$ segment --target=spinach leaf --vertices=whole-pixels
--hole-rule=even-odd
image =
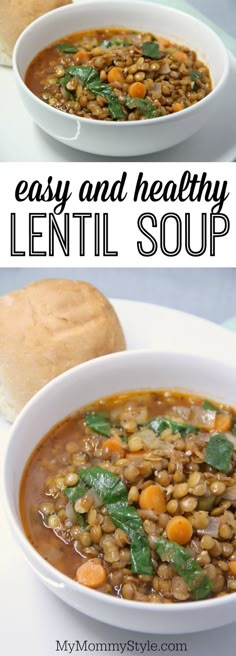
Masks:
[[[82,482],[84,481],[79,480],[77,484],[75,486],[67,487],[63,488],[63,493],[66,495],[73,505],[76,501],[78,499],[84,496],[88,491],[88,487]]]
[[[85,518],[83,514],[78,513],[74,508],[74,503],[75,505],[76,500],[84,496],[88,490],[89,489],[80,479],[76,485],[76,486],[67,487],[63,489],[63,493],[66,495],[73,506],[74,512],[79,525],[84,528],[85,528],[86,524]]]
[[[80,471],[80,477],[90,488],[94,488],[102,500],[105,505],[109,503],[114,503],[118,501],[127,501],[127,489],[121,480],[116,476],[112,473],[105,470],[98,466],[94,466],[87,469]]]
[[[211,436],[207,444],[205,452],[205,462],[216,469],[225,473],[227,473],[230,465],[233,451],[233,445],[226,437],[223,433],[219,433]]]
[[[94,68],[89,66],[84,66],[74,65],[69,67],[68,67],[65,72],[69,74],[70,76],[79,78],[81,82],[87,86],[95,80],[101,81],[97,72]]]
[[[94,488],[101,498],[115,526],[123,529],[128,535],[131,541],[130,551],[131,555],[131,564],[133,573],[148,574],[152,574],[153,570],[152,567],[150,550],[147,538],[142,525],[142,521],[136,509],[128,504],[128,494],[127,489],[121,480],[112,473],[96,466],[80,471],[80,476],[87,485]]]
[[[108,420],[108,415],[104,413],[87,412],[85,416],[86,425],[96,432],[103,435],[107,437],[110,437],[111,428],[111,424]]]
[[[163,537],[159,537],[155,548],[161,560],[169,562],[174,566],[179,576],[181,576],[187,584],[192,592],[195,599],[198,600],[202,599],[208,596],[212,589],[212,583],[200,566],[185,548],[174,542],[172,542]]]
[[[154,41],[147,41],[142,44],[142,54],[147,57],[153,59],[159,59],[160,57],[160,47],[158,43]]]
[[[203,409],[208,410],[219,412],[219,411],[216,406],[209,401],[205,400],[207,401],[204,401],[202,405]]]
[[[182,437],[186,436],[190,433],[197,433],[200,431],[197,427],[186,424],[169,419],[161,417],[157,417],[152,419],[148,424],[153,431],[159,435],[167,428],[171,430],[173,434],[180,433]]]
[[[110,113],[113,119],[120,119],[125,118],[125,115],[118,99],[116,95],[112,95],[112,94],[107,97],[108,106],[110,111]],[[100,93],[100,95],[104,95],[102,94]]]
[[[128,95],[125,100],[125,105],[131,109],[136,108],[140,109],[142,113],[146,116],[150,118],[157,116],[158,116],[158,112],[154,105],[153,106],[152,102],[147,99],[136,98],[132,98]]]
[[[197,91],[199,87],[198,82],[197,84],[197,79],[199,79],[201,78],[201,74],[197,71],[194,71],[189,74],[190,79],[193,83],[192,88],[193,91]],[[209,409],[211,409],[210,407]]]
[[[97,72],[93,67],[87,66],[72,66],[65,70],[67,71],[65,72],[74,77],[78,77],[83,84],[95,95],[99,95],[105,97],[107,101],[110,113],[113,119],[120,119],[125,118],[125,114],[117,97],[114,92],[113,88],[109,84],[101,82],[100,78]]]
[[[131,557],[132,572],[151,575],[153,571],[152,567],[150,550],[145,532],[143,528],[142,521],[136,509],[127,503],[118,502],[113,504],[108,504],[107,507],[108,512],[113,522],[117,528],[120,528],[126,532],[131,541],[130,551]]]
[[[231,431],[234,436],[236,435],[236,422],[234,422],[233,426]]]
[[[61,85],[65,87],[66,87],[67,83],[71,80],[71,76],[68,74],[65,75],[57,80],[57,84]]]
[[[64,44],[57,44],[57,49],[62,52],[67,53],[75,54],[78,50],[79,49],[71,44],[67,44],[63,43]]]
[[[197,71],[194,71],[190,73],[189,76],[191,80],[192,81],[194,82],[197,78],[201,78],[201,74]]]
[[[115,40],[105,40],[99,45],[102,47],[109,48],[113,46],[118,46],[123,45],[121,46],[127,47],[133,44],[130,43],[125,41]]]

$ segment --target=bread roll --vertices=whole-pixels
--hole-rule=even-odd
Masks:
[[[33,21],[41,15],[46,13],[51,10],[71,3],[71,0],[0,0],[0,64],[11,66],[11,55],[16,41],[21,32]]]
[[[0,298],[0,413],[11,422],[35,392],[56,376],[74,366],[93,358],[125,349],[125,339],[117,316],[109,301],[93,286],[85,282],[54,279],[46,279],[32,284],[18,291],[12,292]]]

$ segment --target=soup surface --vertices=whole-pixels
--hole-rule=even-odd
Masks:
[[[20,492],[20,510],[25,533],[36,550],[50,563],[65,574],[82,584],[113,596],[154,603],[186,602],[230,593],[236,590],[236,522],[235,518],[236,496],[236,411],[201,398],[168,391],[126,393],[102,399],[80,410],[57,425],[43,438],[30,457],[23,475]]]
[[[32,92],[49,105],[67,113],[84,117],[108,121],[117,121],[136,120],[160,117],[188,108],[208,95],[212,89],[211,77],[208,67],[199,60],[196,53],[185,46],[173,43],[164,38],[125,29],[104,28],[72,34],[51,45],[38,54],[31,63],[27,71],[25,81]]]

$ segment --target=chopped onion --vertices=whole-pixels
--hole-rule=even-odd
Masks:
[[[76,515],[75,514],[74,509],[70,501],[66,504],[65,510],[67,517],[72,523],[74,523],[76,519]]]
[[[236,436],[235,436],[231,433],[230,432],[226,432],[225,434],[227,438],[233,445],[236,450]]]
[[[173,406],[172,410],[175,415],[182,418],[185,422],[186,421],[188,420],[190,416],[191,410],[189,407],[181,406]]]
[[[229,500],[236,501],[236,485],[232,485],[232,486],[227,487],[222,496],[224,499]]]
[[[211,410],[205,410],[204,408],[197,406],[196,406],[192,408],[191,417],[191,423],[200,428],[202,427],[204,428],[213,429],[215,424],[216,412]]]
[[[138,511],[140,516],[143,520],[145,519],[149,519],[155,521],[157,521],[158,517],[156,513],[152,510],[140,510]]]
[[[93,506],[96,508],[102,507],[103,505],[103,503],[100,497],[97,493],[94,488],[91,488],[87,494],[87,496],[93,497],[92,498],[93,502]]]
[[[162,93],[161,84],[159,83],[155,83],[154,87],[153,91],[154,90],[156,95],[157,95],[158,98],[161,97]]]
[[[154,432],[150,429],[144,429],[135,434],[136,435],[142,439],[143,445],[149,448],[154,448],[158,445],[159,441]]]
[[[170,72],[170,67],[168,63],[164,62],[161,66],[159,71],[161,75],[164,74],[166,74]]]
[[[204,529],[198,529],[197,532],[200,535],[204,535],[206,534],[216,538],[218,537],[220,522],[220,517],[210,517],[209,520],[208,526]]]

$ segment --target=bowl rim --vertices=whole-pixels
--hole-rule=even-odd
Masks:
[[[21,547],[27,560],[32,568],[32,561],[38,565],[37,573],[40,578],[54,587],[68,589],[90,599],[99,603],[99,599],[110,604],[117,609],[122,607],[133,610],[143,612],[148,610],[149,613],[172,614],[173,604],[153,604],[114,597],[86,587],[80,584],[61,572],[42,557],[32,545],[24,532],[19,510],[19,491],[23,473],[28,457],[21,472],[17,493],[18,497],[18,519],[15,518],[11,505],[13,495],[9,492],[7,476],[11,454],[14,442],[17,437],[18,427],[25,419],[37,401],[45,396],[48,392],[67,378],[80,372],[102,366],[108,359],[112,362],[118,360],[122,357],[126,359],[133,358],[146,358],[161,357],[176,358],[190,360],[195,364],[203,363],[209,366],[222,367],[236,375],[236,365],[225,363],[215,358],[200,357],[194,354],[171,351],[159,351],[155,349],[144,349],[136,350],[132,349],[105,355],[82,363],[64,372],[49,382],[34,395],[19,414],[11,429],[9,440],[5,453],[3,467],[3,501],[7,517],[17,544]],[[220,607],[225,607],[236,602],[236,594],[233,593],[219,597],[177,604],[174,605],[174,612],[178,615],[183,612],[194,613],[201,609],[209,610]],[[43,569],[46,574],[41,573]]]
[[[81,7],[85,7],[94,6],[95,9],[99,8],[100,3],[108,6],[112,11],[112,4],[110,0],[80,0],[80,2],[67,5],[52,10],[40,16],[27,26],[19,36],[14,47],[12,57],[14,73],[20,85],[29,98],[33,98],[37,105],[46,107],[52,113],[52,117],[56,113],[66,117],[66,119],[78,124],[101,125],[106,126],[106,129],[117,128],[121,126],[124,129],[147,125],[155,125],[161,121],[161,124],[167,123],[171,121],[175,118],[179,121],[184,120],[184,116],[196,113],[199,108],[199,104],[202,108],[220,91],[224,85],[228,75],[230,66],[229,53],[223,41],[213,29],[201,20],[184,11],[150,1],[140,0],[129,0],[130,5],[145,7],[146,10],[151,7],[168,14],[183,16],[193,23],[205,29],[218,42],[218,46],[224,59],[224,69],[220,80],[208,95],[193,105],[173,114],[158,117],[127,121],[104,121],[94,118],[89,118],[73,115],[46,104],[27,87],[24,79],[19,72],[17,59],[19,50],[24,42],[25,35],[30,34],[32,27],[36,24],[43,23],[52,16],[61,14],[63,19],[63,14],[67,13],[78,12]],[[127,6],[127,0],[119,0],[119,4]],[[28,63],[26,70],[32,61]]]

